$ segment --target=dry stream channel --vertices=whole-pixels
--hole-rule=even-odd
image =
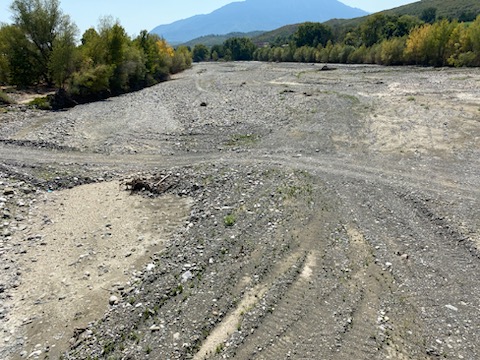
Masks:
[[[236,63],[197,64],[172,80],[138,92],[57,112],[37,111],[18,105],[0,111],[0,358],[5,359],[387,359],[480,359],[480,70],[331,65],[328,72],[319,64]]]

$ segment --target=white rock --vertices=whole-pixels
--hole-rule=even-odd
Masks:
[[[161,328],[160,327],[156,325],[152,325],[150,328],[150,331],[154,332],[159,331],[160,331]]]
[[[116,296],[112,295],[109,299],[109,304],[112,305],[118,304],[119,300],[120,299]]]
[[[192,272],[188,270],[189,271],[184,272],[181,277],[183,279],[180,281],[185,282],[193,278],[193,276]]]
[[[27,357],[29,358],[36,357],[40,356],[42,352],[41,350],[38,350],[33,352]]]

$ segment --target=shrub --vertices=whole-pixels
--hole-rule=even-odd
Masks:
[[[37,98],[29,102],[28,105],[37,108],[41,110],[51,110],[52,108],[50,103],[47,97],[39,97],[41,98]]]
[[[74,73],[70,81],[70,91],[72,95],[84,98],[101,98],[107,96],[109,93],[109,81],[113,73],[113,67],[106,65],[98,65],[98,66]]]
[[[232,214],[230,214],[224,217],[224,222],[225,226],[229,226],[229,227],[234,225],[236,221],[236,217]]]
[[[0,105],[7,105],[12,103],[12,101],[8,96],[8,95],[4,93],[4,92],[0,90]]]

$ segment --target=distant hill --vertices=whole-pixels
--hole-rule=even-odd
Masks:
[[[441,17],[449,19],[462,19],[463,15],[468,15],[474,18],[480,14],[480,1],[476,0],[422,0],[416,2],[380,12],[378,13],[393,15],[410,15],[420,17],[424,10],[432,7],[437,9],[437,17]],[[357,26],[365,20],[368,16],[351,19],[333,19],[326,22],[326,24],[337,29],[337,30],[353,28]]]
[[[215,45],[220,45],[224,43],[227,39],[235,37],[240,37],[255,38],[259,36],[265,32],[261,31],[255,31],[253,32],[244,33],[242,32],[237,32],[229,33],[225,35],[208,35],[199,37],[182,44],[186,46],[193,47],[198,44],[202,44],[208,47],[211,47]]]
[[[289,24],[291,25],[286,25],[274,30],[267,32],[265,32],[251,39],[253,42],[258,45],[269,43],[282,42],[287,43],[289,38],[296,32],[300,24]]]
[[[414,3],[383,11],[378,13],[394,15],[410,15],[419,17],[425,9],[433,7],[437,9],[437,16],[452,19],[459,19],[466,14],[471,17],[475,17],[480,14],[480,1],[476,0],[423,0]],[[264,33],[251,39],[257,44],[268,43],[274,43],[277,38],[288,39],[297,29],[299,24],[292,24]],[[323,22],[335,29],[335,32],[340,33],[357,26],[367,19],[370,15],[349,19],[333,19]]]
[[[151,32],[160,35],[173,44],[183,43],[201,36],[212,34],[221,35],[236,32],[269,31],[289,24],[300,23],[307,21],[323,22],[333,18],[352,18],[367,15],[365,11],[350,7],[336,0],[248,0],[244,1],[231,3],[207,15],[199,15],[166,25],[161,25],[155,28]]]
[[[420,16],[423,10],[432,7],[437,8],[437,16],[452,19],[458,19],[469,13],[476,15],[480,14],[480,1],[476,0],[423,0],[417,2],[392,9],[384,11],[383,13],[387,13],[401,15],[409,15]]]

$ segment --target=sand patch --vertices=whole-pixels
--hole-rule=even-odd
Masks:
[[[42,349],[50,347],[49,358],[56,358],[66,348],[75,328],[84,328],[91,322],[101,317],[108,308],[110,296],[117,295],[120,299],[119,290],[129,285],[129,281],[136,270],[144,269],[153,254],[162,248],[164,242],[178,226],[184,222],[189,210],[190,200],[169,195],[156,198],[149,198],[133,195],[121,188],[117,181],[80,186],[73,189],[46,194],[32,216],[35,225],[28,235],[18,241],[28,244],[27,252],[21,260],[22,275],[21,284],[13,293],[14,310],[7,326],[11,331],[11,337],[24,336],[25,348],[32,352],[39,343]]]

